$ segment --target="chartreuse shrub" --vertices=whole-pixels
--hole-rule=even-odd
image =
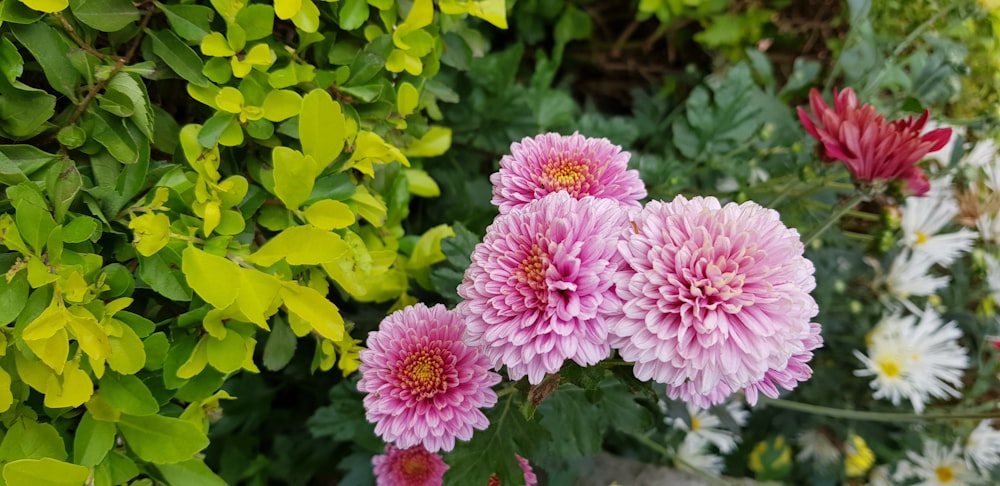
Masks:
[[[223,401],[238,399],[220,388],[228,376],[282,368],[292,359],[298,338],[315,342],[311,371],[355,371],[359,341],[341,310],[345,302],[380,303],[396,308],[413,302],[412,286],[429,286],[428,266],[441,259],[440,240],[454,232],[445,224],[416,235],[404,230],[410,198],[438,196],[438,186],[421,167],[421,158],[442,154],[450,146],[450,130],[434,123],[440,116],[434,78],[442,64],[467,65],[475,41],[474,16],[505,28],[504,1],[415,0],[249,1],[7,0],[0,7],[0,183],[6,196],[0,201],[0,330],[0,446],[1,482],[12,485],[150,483],[217,484],[222,482],[197,455],[208,445],[207,429]]]

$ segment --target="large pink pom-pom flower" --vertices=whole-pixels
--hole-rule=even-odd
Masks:
[[[611,346],[618,349],[622,359],[635,363],[634,374],[642,380],[652,379],[667,385],[667,393],[703,409],[721,402],[731,393],[744,388],[749,403],[755,403],[759,392],[775,398],[778,386],[790,389],[812,374],[807,364],[814,349],[822,344],[819,325],[809,322],[819,310],[809,293],[815,286],[813,264],[803,256],[803,246],[796,231],[782,225],[778,213],[752,202],[722,206],[715,197],[687,199],[679,195],[671,202],[652,201],[646,204],[618,246],[627,264],[616,276],[616,292],[623,302],[623,313],[611,321],[609,330]]]
[[[904,183],[906,193],[919,196],[927,192],[930,187],[926,175],[915,164],[928,153],[941,149],[950,141],[951,128],[940,128],[921,134],[930,114],[926,109],[917,120],[911,116],[889,122],[869,104],[860,104],[854,91],[850,88],[833,92],[833,107],[828,106],[818,91],[814,88],[809,91],[810,106],[815,122],[806,113],[802,107],[797,108],[799,119],[809,134],[822,144],[824,157],[843,161],[856,180],[863,183],[885,183],[898,179]]]
[[[500,216],[487,229],[482,243],[477,245],[458,291],[463,300],[456,309],[466,317],[468,343],[481,347],[496,369],[506,364],[511,380],[527,376],[530,383],[538,384],[546,373],[557,373],[565,359],[571,359],[583,366],[595,364],[610,353],[607,338],[607,317],[621,310],[613,289],[613,277],[621,259],[616,250],[617,241],[628,220],[626,211],[615,201],[590,197],[576,199],[561,190]]]
[[[469,441],[475,429],[486,429],[488,420],[479,408],[494,406],[498,397],[490,387],[500,381],[500,376],[488,370],[490,363],[479,350],[464,343],[462,337],[465,327],[461,316],[439,304],[429,308],[422,304],[416,304],[392,313],[381,322],[379,330],[369,333],[367,348],[360,351],[360,378],[357,389],[368,394],[362,399],[367,419],[375,424],[375,433],[403,449],[420,444],[431,452],[452,450],[456,438]]]
[[[373,471],[376,478],[376,486],[441,486],[443,481],[443,475],[449,467],[439,454],[433,453],[418,445],[405,449],[400,449],[390,444],[385,446],[385,453],[372,458]]]
[[[576,132],[568,136],[550,133],[525,138],[511,145],[510,154],[501,158],[499,171],[491,175],[490,180],[493,185],[493,197],[491,202],[498,207],[501,215],[550,193],[565,191],[577,199],[589,196],[612,199],[624,205],[639,208],[639,201],[648,194],[637,170],[627,170],[630,153],[621,151],[621,147],[604,138],[587,138]]]

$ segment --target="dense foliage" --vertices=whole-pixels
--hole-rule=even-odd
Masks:
[[[1000,230],[975,224],[1000,209],[988,172],[997,168],[997,91],[1000,8],[988,2],[791,1],[643,0],[623,3],[580,0],[302,0],[250,1],[4,0],[0,7],[0,256],[0,393],[0,482],[10,484],[371,484],[374,457],[386,449],[365,415],[358,383],[359,348],[387,314],[418,302],[454,306],[471,254],[496,215],[489,178],[513,142],[545,132],[604,137],[627,150],[653,201],[710,194],[726,201],[755,201],[780,212],[782,222],[802,234],[815,271],[824,346],[812,358],[813,378],[782,399],[762,399],[749,415],[737,400],[699,412],[667,397],[663,385],[639,380],[618,355],[586,368],[569,361],[539,384],[506,380],[495,387],[499,402],[485,411],[491,425],[444,455],[446,484],[524,483],[518,456],[527,457],[543,484],[572,484],[600,451],[700,471],[710,480],[725,467],[724,474],[814,484],[915,481],[914,459],[936,443],[968,445],[978,419],[995,417],[996,354],[988,344],[997,329]],[[914,280],[937,278],[930,293],[894,289],[897,268],[913,248],[914,231],[900,220],[917,212],[897,185],[880,194],[858,192],[843,165],[827,163],[795,113],[813,88],[849,87],[891,120],[930,110],[936,123],[953,125],[958,140],[922,164],[932,180],[946,180],[960,211],[932,232],[980,231],[960,256],[910,274]],[[873,396],[872,379],[858,374],[878,323],[895,314],[919,315],[929,308],[962,331],[954,341],[968,357],[954,394],[925,401],[927,410]],[[992,438],[993,468],[968,465],[984,483],[999,473],[1000,439]],[[691,443],[699,427],[715,430],[731,442]]]

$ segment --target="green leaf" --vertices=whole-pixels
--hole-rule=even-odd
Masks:
[[[44,15],[44,13],[31,9],[21,1],[4,1],[0,3],[0,20],[12,23],[29,24],[40,20]]]
[[[325,167],[337,157],[342,152],[346,138],[346,128],[345,119],[339,103],[335,102],[325,90],[317,89],[309,92],[302,98],[302,106],[299,118],[299,135],[304,155],[311,156],[318,163],[319,167]]]
[[[264,347],[263,354],[263,363],[264,367],[272,371],[277,371],[285,367],[291,360],[294,355],[297,345],[297,341],[296,337],[284,320],[280,318],[276,317],[273,324]]]
[[[138,143],[131,135],[127,129],[124,120],[103,111],[97,110],[88,119],[93,121],[94,128],[91,133],[91,137],[107,149],[115,159],[124,164],[134,164],[140,160],[140,155]]]
[[[180,419],[155,415],[135,417],[124,413],[117,425],[130,449],[142,460],[159,464],[179,463],[191,459],[193,455],[205,448],[209,443],[208,439],[198,426]]]
[[[225,258],[210,254],[202,250],[189,246],[182,251],[182,268],[187,284],[208,303],[219,309],[224,309],[235,301],[238,290],[232,283],[238,281],[239,275],[236,264]]]
[[[175,301],[184,302],[191,300],[192,290],[187,284],[186,279],[179,268],[180,259],[174,250],[168,247],[148,257],[139,256],[139,264],[138,275],[151,289],[167,298]]]
[[[295,210],[301,206],[311,193],[315,179],[322,168],[313,157],[308,155],[304,156],[299,152],[283,146],[273,148],[272,157],[274,192],[287,208]]]
[[[119,31],[140,18],[140,11],[130,0],[70,0],[69,6],[75,17],[83,23],[97,30],[105,32],[112,32]]]
[[[346,0],[340,4],[339,17],[340,26],[343,30],[348,31],[359,28],[369,18],[369,5],[367,0]]]
[[[63,241],[66,243],[78,243],[98,237],[102,233],[99,229],[99,222],[94,218],[87,216],[75,216],[64,226],[62,231]]]
[[[325,199],[316,202],[304,210],[303,214],[310,223],[322,229],[327,230],[338,229],[347,227],[355,223],[356,217],[349,205],[339,201],[329,199]]]
[[[169,341],[164,332],[157,332],[147,337],[143,342],[146,357],[146,361],[143,368],[150,370],[156,370],[162,367],[166,358],[170,345]]]
[[[73,453],[74,463],[89,467],[95,466],[103,461],[109,451],[113,448],[115,441],[116,429],[113,423],[95,420],[91,414],[88,412],[83,414],[74,434]]]
[[[256,40],[272,36],[273,32],[274,16],[275,16],[274,9],[271,5],[253,4],[245,7],[238,12],[236,16],[237,23],[243,28],[247,41]]]
[[[514,454],[531,457],[530,447],[535,443],[545,441],[549,436],[544,429],[539,428],[537,422],[528,422],[513,403],[513,396],[509,396],[501,403],[489,410],[484,412],[490,421],[489,427],[484,430],[477,430],[469,442],[457,442],[455,448],[443,457],[450,467],[445,474],[445,484],[486,484],[491,474],[495,474],[503,485],[524,485],[523,473]]]
[[[302,106],[302,97],[296,92],[289,90],[273,90],[268,93],[261,106],[264,113],[264,118],[273,122],[279,122],[291,117],[299,114]]]
[[[122,326],[122,336],[109,336],[108,340],[111,350],[111,354],[106,358],[109,367],[113,370],[124,375],[131,375],[142,369],[146,363],[146,352],[143,342],[132,328],[128,326]]]
[[[419,93],[416,87],[406,81],[399,83],[397,90],[397,110],[400,115],[405,117],[410,114],[416,109],[419,99]]]
[[[222,373],[231,373],[239,369],[247,354],[245,342],[243,336],[236,332],[228,331],[223,339],[218,339],[208,335],[206,348],[208,363]]]
[[[0,145],[0,184],[13,185],[28,181],[27,177],[31,175],[57,159],[56,155],[41,150],[31,145],[15,144],[11,145]]]
[[[167,30],[155,31],[157,30],[146,29],[146,33],[152,38],[153,52],[162,59],[164,63],[182,78],[197,86],[209,86],[209,82],[202,73],[203,64],[200,56],[171,31]]]
[[[71,160],[62,160],[51,168],[47,180],[47,192],[53,209],[55,220],[60,222],[64,220],[67,212],[83,185],[82,177],[76,166],[75,162]]]
[[[332,341],[338,342],[344,338],[344,322],[338,308],[324,296],[312,288],[299,285],[293,282],[285,282],[281,289],[280,294],[287,309],[310,324],[317,333]]]
[[[67,455],[63,440],[57,431],[52,425],[38,423],[22,416],[10,426],[0,443],[0,461],[10,462],[15,460],[48,457],[60,460],[66,459]]]
[[[26,25],[13,25],[9,28],[16,38],[35,58],[41,66],[45,76],[51,86],[74,102],[78,100],[76,90],[80,82],[80,76],[64,53],[71,48],[71,44],[53,28],[43,22],[38,22]]]
[[[15,319],[27,303],[29,287],[25,274],[19,272],[8,282],[7,278],[0,277],[0,326],[4,326],[14,321]]]
[[[226,486],[226,482],[212,471],[201,459],[190,459],[174,464],[160,464],[155,467],[161,474],[168,484],[173,485],[196,486]]]
[[[24,459],[7,463],[3,469],[3,477],[8,486],[83,486],[91,472],[88,468],[80,465],[67,463],[50,458],[42,458],[40,459]]]
[[[24,61],[17,48],[9,38],[5,37],[0,40],[0,73],[9,83],[13,83],[23,73],[24,65]]]
[[[276,235],[255,252],[245,258],[249,262],[266,267],[274,264],[283,259],[290,265],[316,265],[337,260],[350,252],[350,248],[339,235],[312,225],[303,225],[288,228]]]
[[[4,78],[0,76],[0,128],[10,137],[16,139],[30,138],[45,129],[46,122],[54,115],[56,98],[42,90],[31,88],[19,83],[17,87],[13,86]],[[12,2],[4,2],[8,4]]]
[[[450,148],[452,136],[452,130],[449,128],[435,125],[430,127],[422,137],[412,142],[402,150],[407,157],[435,157],[443,154]]]
[[[131,102],[132,112],[127,115],[149,140],[153,140],[154,115],[150,101],[144,85],[137,75],[129,73],[120,73],[109,80],[105,92],[105,96],[116,94],[121,98],[123,97]]]
[[[123,413],[138,416],[152,415],[159,411],[159,404],[145,384],[140,379],[133,375],[120,375],[116,373],[106,373],[99,383],[101,395],[112,405]]]
[[[49,235],[56,225],[50,213],[46,210],[33,204],[22,204],[16,206],[15,220],[21,235],[25,242],[33,248],[36,252],[40,252],[47,240]]]
[[[211,31],[210,22],[215,12],[209,7],[201,5],[180,4],[168,5],[156,2],[156,6],[166,14],[171,30],[189,42],[199,42]]]

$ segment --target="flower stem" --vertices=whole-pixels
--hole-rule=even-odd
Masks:
[[[852,209],[857,203],[867,200],[868,195],[861,192],[857,192],[849,199],[836,208],[832,213],[821,225],[810,232],[802,239],[803,245],[807,245],[826,231],[831,226]]]
[[[925,414],[863,411],[842,409],[831,407],[809,404],[781,399],[773,399],[765,397],[759,397],[759,403],[784,409],[832,417],[866,421],[887,422],[911,422],[945,420],[975,420],[1000,418],[1000,410],[990,412],[968,413],[945,413]]]

